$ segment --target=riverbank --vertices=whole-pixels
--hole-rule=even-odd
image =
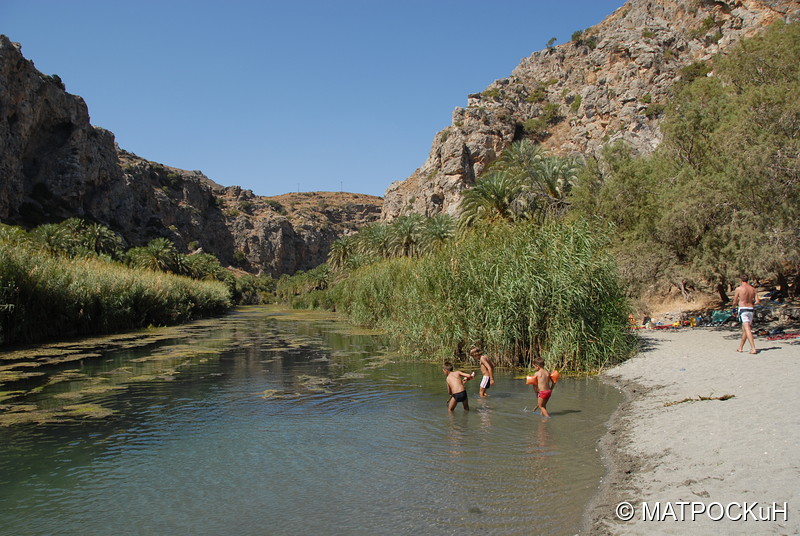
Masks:
[[[664,534],[797,534],[800,530],[800,458],[797,454],[800,435],[800,338],[770,341],[763,337],[756,338],[757,355],[736,352],[741,331],[707,328],[641,332],[642,350],[636,357],[604,373],[604,378],[624,391],[626,398],[610,421],[607,432],[599,446],[608,471],[594,500],[587,509],[584,533],[605,535]],[[626,500],[634,507],[633,519],[624,523],[616,513],[617,505]],[[645,502],[651,518],[658,502],[662,521],[643,520]],[[779,511],[786,505],[787,513],[767,511],[775,502]],[[775,521],[754,521],[754,517],[772,517]],[[749,514],[741,508],[759,503]],[[707,509],[692,518],[692,510]],[[697,503],[681,507],[680,501]]]

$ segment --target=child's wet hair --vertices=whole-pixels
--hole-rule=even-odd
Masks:
[[[451,362],[447,361],[445,361],[442,368],[448,372],[452,372],[453,370],[453,365]]]
[[[544,368],[545,363],[544,359],[540,357],[536,357],[533,361],[533,365],[537,366],[541,368]]]

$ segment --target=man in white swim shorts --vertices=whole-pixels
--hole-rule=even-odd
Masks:
[[[741,285],[735,289],[733,302],[733,306],[738,307],[739,319],[742,324],[742,335],[737,352],[742,352],[746,340],[750,343],[751,354],[757,354],[756,350],[751,326],[753,318],[754,307],[760,301],[754,287],[749,284],[747,274],[740,277]]]

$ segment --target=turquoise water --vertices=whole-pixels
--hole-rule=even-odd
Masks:
[[[575,534],[584,506],[595,491],[603,471],[595,448],[605,423],[621,399],[619,392],[595,379],[561,379],[548,405],[554,418],[545,421],[530,412],[536,403],[530,387],[508,370],[499,370],[488,400],[477,399],[477,381],[468,383],[471,411],[446,412],[447,389],[439,364],[399,361],[380,336],[349,331],[348,325],[322,317],[286,315],[273,308],[255,307],[183,330],[139,348],[103,349],[98,357],[51,367],[50,374],[82,373],[81,379],[47,385],[41,376],[12,385],[30,393],[7,403],[47,406],[60,399],[95,405],[114,412],[103,418],[65,420],[43,424],[17,424],[0,429],[0,534],[241,534],[246,535],[351,534]],[[97,379],[111,378],[115,390],[84,390],[99,383]]]

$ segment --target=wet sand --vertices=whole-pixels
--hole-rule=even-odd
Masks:
[[[688,328],[679,330],[642,331],[642,350],[635,358],[604,373],[604,379],[619,387],[627,397],[610,421],[599,447],[608,471],[598,493],[586,511],[583,534],[620,535],[659,534],[800,534],[800,338],[770,341],[763,337],[756,338],[757,355],[736,352],[741,331],[718,328]],[[630,521],[620,521],[615,509],[622,500],[632,503],[634,515]]]

